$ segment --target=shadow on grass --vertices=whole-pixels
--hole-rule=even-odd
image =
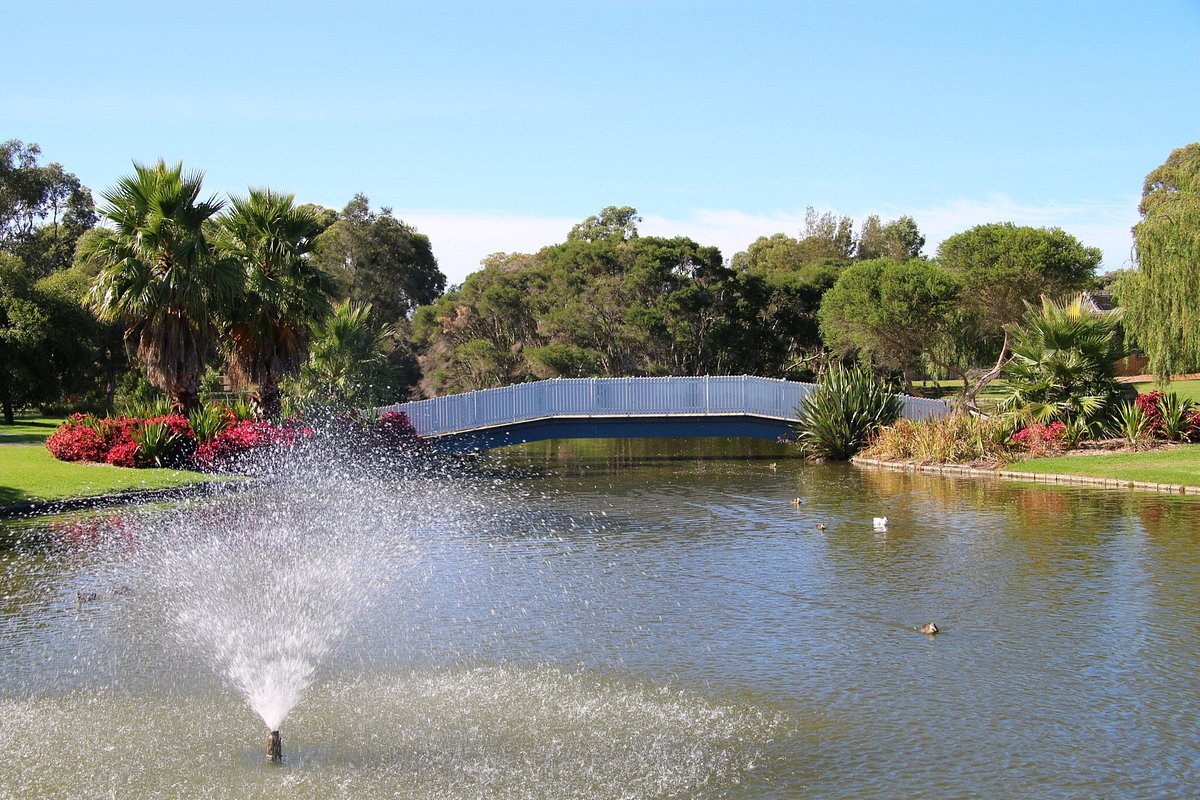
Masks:
[[[18,489],[8,486],[0,485],[0,507],[13,504],[24,500],[28,497],[26,493]]]
[[[39,444],[44,443],[53,429],[46,433],[4,433],[3,428],[0,428],[0,445],[7,444]]]

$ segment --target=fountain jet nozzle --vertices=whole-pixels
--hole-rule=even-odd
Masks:
[[[282,740],[280,730],[274,730],[269,733],[266,744],[265,753],[267,762],[277,764],[281,763],[282,759]]]

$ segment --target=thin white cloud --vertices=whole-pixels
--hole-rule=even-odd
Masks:
[[[480,269],[481,260],[492,253],[535,252],[546,246],[564,241],[571,227],[580,220],[566,218],[444,211],[412,210],[394,210],[394,215],[429,237],[440,267],[451,285],[462,283],[469,274]]]
[[[943,239],[980,224],[1010,221],[1020,225],[1062,228],[1086,245],[1100,247],[1104,254],[1102,271],[1129,266],[1132,238],[1130,229],[1137,220],[1137,197],[1131,197],[1128,204],[1021,204],[1000,194],[982,199],[964,199],[925,208],[867,208],[847,211],[819,208],[818,213],[830,210],[850,216],[859,224],[872,213],[887,221],[906,214],[914,218],[926,238],[925,253],[932,256]],[[440,265],[452,285],[460,283],[479,267],[482,258],[494,252],[535,252],[545,246],[564,241],[570,228],[580,220],[571,218],[421,210],[396,210],[396,215],[429,236]],[[726,260],[746,248],[757,238],[781,232],[796,237],[804,227],[804,209],[755,214],[733,210],[699,210],[684,218],[645,213],[638,229],[643,235],[686,236],[702,244],[718,246]]]

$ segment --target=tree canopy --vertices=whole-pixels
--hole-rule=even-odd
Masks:
[[[977,313],[983,335],[997,336],[1023,316],[1026,302],[1039,302],[1042,295],[1057,297],[1088,287],[1093,279],[1103,253],[1097,248],[1083,245],[1073,236],[1058,228],[1036,228],[1007,222],[980,225],[948,238],[938,247],[937,262],[960,277],[963,285],[963,298],[966,305]]]
[[[1136,269],[1120,278],[1115,288],[1116,296],[1125,310],[1126,329],[1149,358],[1150,368],[1160,379],[1200,369],[1200,142],[1173,150],[1164,163],[1146,175],[1139,210],[1141,219],[1134,228]]]
[[[343,293],[358,305],[371,307],[374,315],[381,322],[393,323],[409,316],[417,306],[430,304],[445,290],[446,278],[439,268],[428,237],[392,216],[391,209],[385,207],[376,212],[371,210],[368,198],[359,193],[347,205],[332,224],[318,237],[314,260],[317,266],[337,276],[343,286]]]
[[[873,259],[847,267],[823,298],[820,308],[820,329],[827,346],[844,353],[856,352],[879,365],[899,369],[911,391],[912,370],[921,357],[943,348],[957,326],[961,284],[958,278],[937,265],[917,259],[902,262],[891,259]]]
[[[495,254],[458,289],[416,312],[414,330],[424,369],[423,390],[429,394],[480,388],[544,377],[719,374],[742,371],[779,375],[791,357],[806,346],[818,347],[814,314],[821,289],[814,289],[802,278],[782,280],[725,266],[719,250],[683,237],[641,236],[635,231],[636,209],[611,207],[575,226],[564,243],[543,248],[535,254]]]
[[[60,164],[38,165],[41,149],[35,144],[25,144],[17,140],[10,140],[0,144],[0,249],[19,257],[35,278],[72,266],[76,240],[95,224],[97,218],[90,193],[73,174],[66,172]]]

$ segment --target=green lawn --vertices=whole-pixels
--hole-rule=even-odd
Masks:
[[[1182,380],[1168,383],[1165,387],[1160,387],[1151,381],[1132,384],[1140,394],[1158,390],[1175,393],[1181,397],[1200,402],[1200,380]]]
[[[0,421],[0,444],[42,443],[65,419],[61,417],[24,417],[18,416],[15,420],[16,424],[8,425]]]
[[[35,500],[59,500],[69,498],[95,496],[136,489],[163,489],[212,480],[213,476],[194,472],[165,469],[129,469],[100,465],[67,463],[56,460],[43,446],[0,446],[0,506]]]
[[[1193,486],[1200,486],[1200,445],[1184,445],[1172,449],[1138,453],[1121,453],[1065,456],[1036,459],[1015,463],[1007,467],[1008,470],[1044,474],[1068,474],[1133,481]]]

